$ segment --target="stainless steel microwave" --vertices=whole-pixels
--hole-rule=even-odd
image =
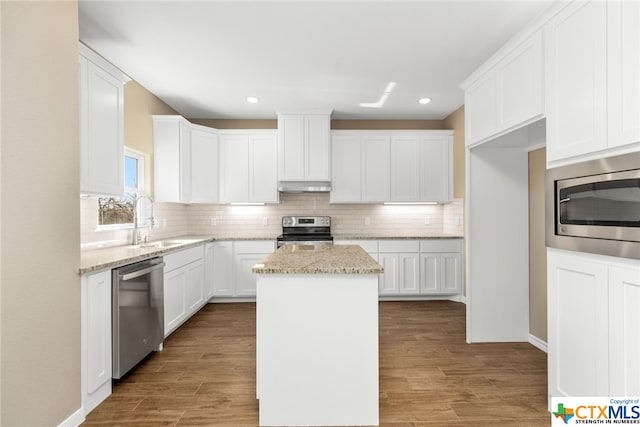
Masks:
[[[547,170],[546,209],[546,236],[547,246],[628,258],[640,259],[640,152],[596,160]]]

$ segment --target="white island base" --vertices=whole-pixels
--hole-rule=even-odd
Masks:
[[[379,425],[378,322],[378,274],[259,274],[257,284],[257,397],[259,401],[259,425],[264,426],[316,426]]]

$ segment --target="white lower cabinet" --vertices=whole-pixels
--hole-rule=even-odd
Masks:
[[[461,279],[462,268],[461,263],[462,241],[457,239],[452,240],[425,240],[420,242],[420,274],[421,280],[420,289],[420,293],[425,294],[456,294],[461,293],[462,277]]]
[[[640,370],[637,363],[640,357],[640,263],[623,259],[552,249],[548,249],[548,358],[549,396],[630,396],[640,394]]]
[[[164,256],[165,265],[164,280],[164,331],[166,337],[203,306],[206,301],[204,297],[205,279],[204,246],[199,246],[168,254]]]
[[[640,395],[640,336],[640,268],[609,267],[609,396],[636,396]]]
[[[453,295],[462,293],[462,239],[432,239],[366,240],[335,240],[334,245],[359,245],[384,268],[384,273],[379,276],[379,296],[405,296],[410,297],[425,296]]]
[[[82,382],[82,404],[85,416],[111,394],[112,360],[111,286],[111,270],[82,276],[81,283],[82,302],[81,306],[82,316],[81,332],[82,336]]]
[[[222,241],[213,243],[214,256],[213,297],[221,297],[254,298],[256,294],[256,277],[252,272],[252,267],[270,255],[275,251],[275,242],[268,240],[263,241]]]

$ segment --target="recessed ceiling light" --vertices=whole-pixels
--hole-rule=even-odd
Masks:
[[[418,100],[419,105],[420,104],[425,105],[431,102],[431,98],[426,97]]]
[[[247,96],[246,99],[246,101],[250,103],[254,103],[254,104],[259,102],[259,98],[255,96]]]

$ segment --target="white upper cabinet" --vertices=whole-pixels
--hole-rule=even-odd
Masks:
[[[544,89],[543,85],[544,73],[542,50],[542,34],[540,30],[518,47],[497,64],[495,72],[497,101],[496,105],[497,111],[497,130],[501,131],[514,128],[523,123],[529,122],[533,119],[541,118],[544,113]]]
[[[124,84],[130,80],[129,78],[85,46],[80,44],[79,68],[80,88],[80,147],[81,171],[80,190],[81,194],[122,196],[124,192]]]
[[[422,134],[410,134],[399,136],[392,136],[390,146],[390,181],[391,191],[390,198],[392,202],[448,202],[452,200],[453,192],[453,137],[451,131],[440,131],[436,133],[432,132]]]
[[[195,203],[214,203],[219,200],[218,193],[219,182],[218,181],[218,156],[219,150],[218,135],[216,130],[202,126],[191,125],[190,135],[191,149],[191,188],[192,194],[191,201]]]
[[[608,147],[616,147],[640,141],[640,2],[634,1],[617,1],[608,3],[608,60],[609,64],[608,75]]]
[[[279,168],[278,179],[283,180],[330,180],[330,114],[278,114],[278,158]]]
[[[190,203],[192,198],[191,163],[191,134],[190,123],[180,116],[153,116],[154,172],[154,194],[156,202],[173,202]]]
[[[568,159],[572,162],[604,157],[637,150],[628,144],[640,143],[640,5],[636,2],[612,1],[594,1],[571,3],[548,22],[546,28],[546,42],[547,154],[549,162]]]
[[[492,138],[530,123],[543,117],[544,113],[544,73],[542,51],[542,32],[538,31],[513,49],[499,58],[478,77],[472,76],[462,85],[465,90],[466,140],[467,146]]]
[[[260,131],[226,130],[220,132],[220,159],[221,201],[235,203],[278,203],[277,180],[277,137],[275,131]]]
[[[607,24],[606,3],[598,1],[572,3],[556,15],[546,26],[546,67],[547,159],[551,161],[605,149],[607,145],[606,73],[607,63],[606,30]]]
[[[156,202],[203,203],[214,203],[218,201],[218,137],[216,129],[192,124],[182,117],[174,115],[166,116],[153,116],[154,160],[154,194]]]
[[[448,202],[452,200],[453,177],[453,131],[332,131],[332,190],[330,196],[330,203],[438,202]]]
[[[390,200],[390,165],[389,161],[390,149],[390,137],[386,135],[361,135],[352,133],[340,134],[335,133],[332,137],[332,190],[330,194],[330,203],[384,202]]]

